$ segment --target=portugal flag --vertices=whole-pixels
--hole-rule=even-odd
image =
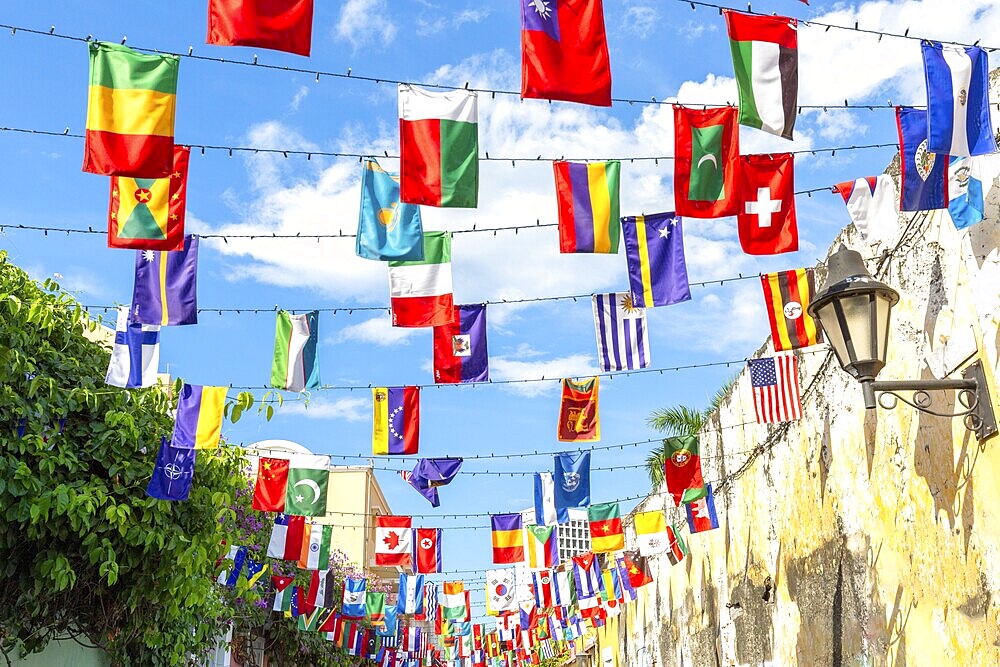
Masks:
[[[690,435],[667,438],[663,441],[666,455],[664,464],[665,480],[668,491],[672,496],[676,506],[704,496],[704,484],[700,462],[700,448],[697,436]]]
[[[700,110],[674,105],[675,158],[674,162],[675,192],[675,209],[678,216],[700,218],[715,218],[736,215],[739,207],[738,187],[739,151],[739,135],[736,107],[723,107]]]
[[[168,177],[155,179],[112,176],[108,226],[108,247],[163,251],[181,251],[184,247],[184,221],[186,206],[186,186],[190,153],[190,147],[175,145],[173,149],[173,171]]]

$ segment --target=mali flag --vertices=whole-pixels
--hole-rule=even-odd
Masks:
[[[560,247],[560,253],[592,253],[617,254],[620,235],[619,219],[620,161],[585,163],[575,163],[556,160],[553,164],[557,194]]]
[[[91,173],[146,178],[164,178],[172,175],[174,164],[174,126],[179,57],[162,54],[143,55],[123,45],[93,41],[88,43],[90,55],[90,80],[83,170]]]
[[[108,247],[163,251],[181,251],[184,246],[184,221],[186,206],[186,188],[190,150],[187,146],[175,145],[173,149],[173,170],[169,177],[156,179],[112,176],[108,226]]]
[[[588,508],[588,518],[592,549],[594,553],[619,551],[624,549],[624,536],[619,505],[615,502],[592,505]]]

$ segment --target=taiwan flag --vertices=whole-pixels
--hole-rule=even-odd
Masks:
[[[611,76],[602,0],[521,0],[522,84],[521,97],[568,101],[599,106],[611,106]]]

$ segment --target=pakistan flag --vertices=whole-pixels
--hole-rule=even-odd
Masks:
[[[285,514],[302,516],[324,516],[326,512],[329,475],[329,460],[326,456],[304,455],[294,455],[290,459],[285,501]]]

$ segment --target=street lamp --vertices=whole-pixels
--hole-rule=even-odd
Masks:
[[[808,307],[809,314],[819,321],[843,369],[861,383],[866,409],[876,408],[876,392],[880,393],[878,404],[887,409],[893,409],[900,400],[925,413],[941,416],[964,417],[967,428],[977,432],[980,441],[997,432],[997,428],[981,362],[977,361],[963,371],[963,379],[903,381],[876,381],[876,377],[885,366],[892,307],[899,301],[899,294],[891,287],[873,278],[867,270],[860,254],[841,245],[829,259],[827,281]],[[933,403],[928,390],[959,390],[958,398],[964,409],[956,414],[935,412],[929,408]],[[909,400],[897,392],[913,392]]]

